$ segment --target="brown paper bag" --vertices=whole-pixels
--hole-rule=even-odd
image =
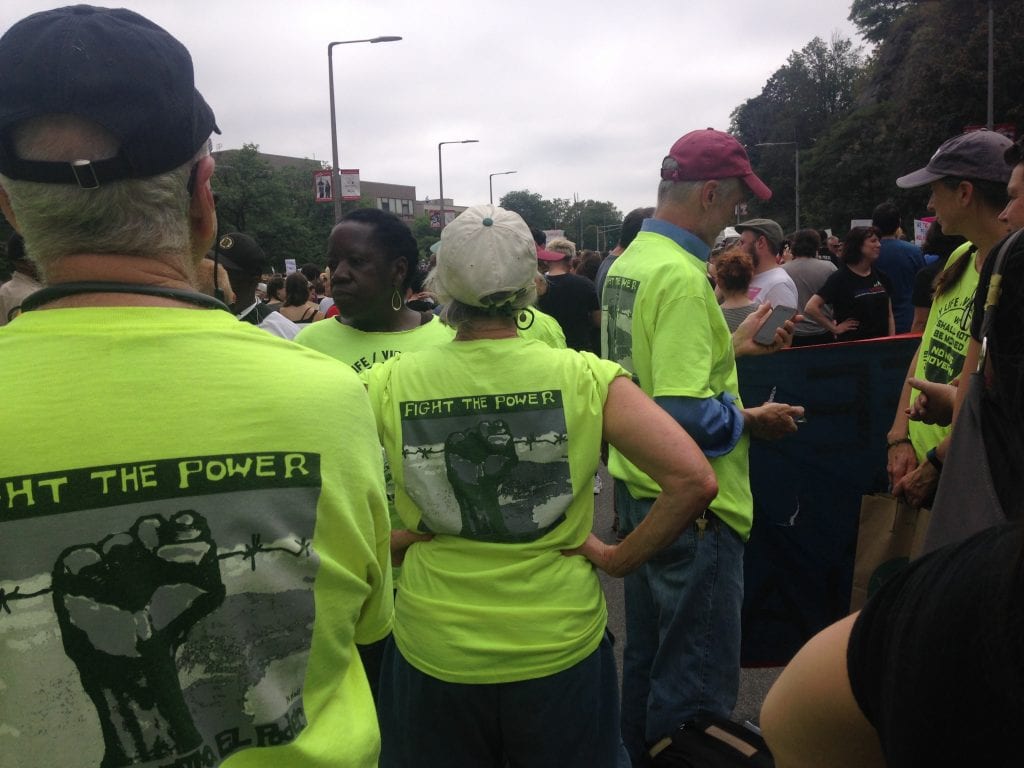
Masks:
[[[929,509],[916,509],[887,494],[864,495],[862,501],[855,559],[850,611],[858,611],[870,596],[886,581],[901,570],[921,552],[930,514]]]

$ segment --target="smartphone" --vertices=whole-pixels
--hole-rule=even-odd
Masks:
[[[775,331],[791,319],[797,314],[797,309],[779,305],[773,308],[771,312],[755,335],[753,340],[760,344],[767,346],[771,345],[774,341],[775,337]]]

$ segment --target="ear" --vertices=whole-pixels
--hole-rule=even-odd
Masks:
[[[721,193],[719,181],[715,180],[709,180],[704,183],[700,190],[700,200],[703,208],[707,209],[713,206]]]
[[[408,272],[408,262],[403,258],[398,258],[392,264],[392,279],[396,288],[400,288],[404,285]]]
[[[972,182],[968,180],[962,180],[957,187],[957,191],[958,201],[962,207],[968,207],[974,200],[974,186]]]
[[[7,220],[16,232],[19,231],[15,215],[11,206],[8,195],[3,187],[0,187],[0,209]]]
[[[194,174],[194,185],[189,207],[189,217],[193,246],[198,258],[202,258],[212,245],[217,232],[217,216],[210,182],[215,166],[215,160],[210,156],[205,156],[197,162]]]

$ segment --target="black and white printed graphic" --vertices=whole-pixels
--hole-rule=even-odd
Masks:
[[[541,391],[470,396],[401,403],[404,487],[423,514],[420,529],[435,533],[446,533],[483,541],[516,542],[536,540],[563,521],[573,496],[561,391]]]
[[[606,305],[602,320],[608,359],[616,362],[636,377],[632,358],[632,321],[639,281],[617,276],[609,276],[606,280],[603,295]]]
[[[311,545],[320,486],[319,456],[310,454],[270,453],[180,458],[0,480],[0,755],[35,755],[38,761],[15,758],[14,765],[109,766],[214,766],[239,749],[286,744],[305,726],[302,692],[314,616],[312,585],[320,562]]]
[[[936,301],[932,311],[937,315],[932,335],[927,346],[923,348],[921,353],[924,364],[924,378],[929,381],[947,382],[957,377],[962,369],[969,340],[973,314],[974,298],[973,293],[967,296],[939,297]]]

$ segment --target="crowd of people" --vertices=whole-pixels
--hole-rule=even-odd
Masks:
[[[751,440],[781,440],[798,429],[804,408],[783,402],[742,403],[736,358],[922,330],[886,446],[893,494],[933,509],[926,556],[884,586],[862,611],[825,630],[802,649],[767,696],[761,721],[778,766],[823,766],[1009,764],[1015,754],[1012,726],[1024,700],[1024,618],[1019,456],[1023,455],[1024,236],[1023,144],[984,130],[953,137],[899,187],[930,186],[935,221],[924,252],[902,239],[900,211],[886,201],[843,237],[756,218],[733,224],[739,204],[772,196],[735,137],[712,129],[687,132],[671,146],[652,185],[657,204],[626,215],[616,249],[604,257],[533,229],[517,214],[489,204],[469,207],[443,229],[426,275],[413,233],[396,214],[361,208],[342,217],[326,242],[327,265],[268,275],[261,245],[245,232],[219,232],[212,186],[214,112],[196,89],[190,53],[166,31],[132,11],[78,6],[32,14],[0,37],[0,208],[17,232],[7,247],[15,275],[0,288],[0,389],[13,406],[0,443],[0,725],[6,765],[485,766],[637,768],[672,764],[663,740],[686,721],[731,717],[739,688],[744,549],[754,521],[748,457]],[[624,581],[626,626],[620,688],[598,569]],[[606,450],[619,532],[611,544],[593,533],[595,478]],[[967,653],[980,632],[986,652]]]

